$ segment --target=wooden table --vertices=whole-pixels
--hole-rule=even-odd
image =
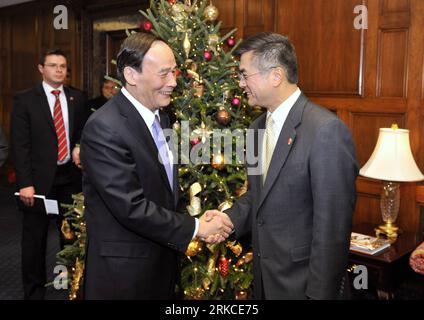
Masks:
[[[409,257],[413,250],[421,243],[422,239],[416,234],[408,232],[404,232],[398,236],[397,241],[390,246],[390,248],[376,255],[367,255],[352,251],[349,254],[349,267],[363,265],[367,267],[368,272],[369,282],[375,285],[377,292],[378,298],[386,300],[394,298],[394,292],[396,284],[402,275],[409,266]],[[364,223],[353,226],[353,232],[375,236],[374,228],[377,226]],[[356,274],[352,274],[352,282]]]

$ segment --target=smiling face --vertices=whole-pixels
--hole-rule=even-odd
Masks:
[[[67,62],[65,57],[61,55],[56,55],[52,54],[45,57],[44,65],[38,65],[38,69],[42,75],[44,81],[52,87],[56,88],[63,84],[65,80],[67,73]]]
[[[246,93],[248,100],[248,104],[251,106],[255,106],[268,107],[269,101],[271,97],[272,84],[269,80],[270,76],[270,72],[261,72],[264,70],[258,70],[257,66],[252,62],[253,56],[253,51],[249,51],[241,55],[239,72],[243,75],[240,80],[240,86]]]
[[[155,41],[145,55],[142,64],[142,73],[130,67],[125,67],[124,75],[127,82],[126,87],[129,92],[141,103],[150,110],[154,111],[162,107],[169,106],[173,89],[177,86],[175,72],[177,67],[173,52],[168,45],[161,41]]]

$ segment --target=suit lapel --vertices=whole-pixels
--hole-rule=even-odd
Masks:
[[[121,92],[116,96],[115,96],[118,101],[117,104],[120,110],[120,113],[125,117],[129,127],[130,127],[130,131],[139,142],[147,147],[147,153],[152,157],[152,161],[158,166],[164,184],[169,192],[172,193],[164,166],[158,160],[158,150],[149,130],[142,117],[128,99]]]
[[[74,99],[75,99],[71,94],[69,89],[65,87],[64,88],[65,94],[67,102],[68,110],[69,131],[69,137],[71,140],[72,141],[73,132],[74,128],[74,110],[75,112],[74,103]]]
[[[296,127],[300,124],[304,108],[307,100],[305,96],[302,93],[292,108],[285,122],[278,138],[268,170],[266,179],[262,190],[258,208],[259,209],[272,187],[279,173],[283,167],[287,159],[289,154],[295,143],[296,139]]]
[[[39,96],[39,101],[40,107],[44,115],[46,120],[53,131],[56,135],[56,130],[54,126],[54,123],[51,111],[49,106],[47,97],[42,85],[41,83],[37,88],[37,92]]]

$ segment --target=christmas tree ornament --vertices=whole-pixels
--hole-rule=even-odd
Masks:
[[[213,279],[214,276],[216,271],[216,262],[218,255],[218,251],[216,251],[210,256],[207,262],[207,273],[210,279]]]
[[[209,128],[208,129],[203,121],[202,122],[200,128],[195,128],[197,129],[193,130],[193,136],[196,136],[201,138],[201,142],[204,143],[205,143],[207,139],[209,139],[210,136],[213,132],[214,131]]]
[[[214,169],[221,170],[225,167],[224,158],[224,157],[221,153],[213,155],[212,162],[212,166]]]
[[[229,262],[227,258],[223,255],[220,258],[218,268],[219,271],[222,276],[225,277],[228,275],[229,271]]]
[[[190,143],[193,147],[194,146],[201,142],[200,138],[198,137],[194,137],[190,139]]]
[[[188,14],[186,11],[185,5],[181,3],[175,3],[172,7],[171,11],[172,13],[172,20],[174,21],[176,28],[177,32],[182,32],[186,31],[186,25],[188,18]]]
[[[224,211],[231,208],[233,206],[233,202],[231,200],[227,200],[225,201],[220,204],[219,203],[218,210],[220,211]]]
[[[238,97],[234,97],[231,102],[232,105],[235,106],[239,106],[241,101],[240,100]]]
[[[149,21],[144,21],[142,25],[143,29],[146,31],[150,31],[152,28],[152,23]]]
[[[219,14],[218,8],[213,5],[211,1],[210,5],[209,5],[206,7],[204,12],[206,20],[210,22],[212,22],[216,20]]]
[[[179,122],[180,121],[176,121],[173,125],[173,129],[178,131],[179,129],[180,131],[181,126]]]
[[[181,75],[181,70],[180,69],[176,69],[175,72],[175,76],[178,77]]]
[[[236,43],[234,37],[231,37],[227,39],[227,44],[231,47],[233,47],[235,44]]]
[[[223,125],[226,125],[230,122],[231,118],[230,114],[228,112],[224,107],[220,107],[218,113],[217,111],[216,118],[217,122]]]
[[[204,95],[204,84],[196,81],[194,81],[192,85],[193,89],[195,90],[194,95],[195,96],[200,98],[201,97]]]
[[[243,186],[239,188],[236,189],[235,193],[238,198],[240,197],[247,192],[248,188],[248,181],[246,180]]]
[[[187,255],[185,256],[193,257],[197,255],[202,249],[202,243],[199,241],[195,239],[193,240],[191,240],[185,253]]]
[[[175,4],[177,0],[167,0],[167,1],[171,6]]]
[[[208,291],[210,288],[211,280],[207,277],[205,278],[204,278],[202,282],[202,287],[203,285],[204,290]]]
[[[71,229],[69,222],[65,219],[63,219],[61,229],[61,231],[63,235],[66,240],[72,240],[75,236],[75,234]]]
[[[244,258],[240,258],[236,263],[236,266],[239,267],[240,267],[245,264],[245,259]]]
[[[189,191],[190,200],[190,204],[186,207],[189,214],[194,217],[195,216],[199,215],[201,212],[201,202],[200,198],[196,196],[196,195],[200,193],[202,189],[200,184],[197,182],[190,186]]]
[[[208,44],[209,48],[215,52],[216,52],[217,45],[219,41],[219,35],[214,33],[215,34],[209,34],[208,39]]]
[[[206,61],[210,61],[211,60],[213,56],[212,53],[206,50],[205,49],[203,56],[204,54],[204,57]]]
[[[232,241],[234,242],[227,242],[226,246],[234,253],[237,258],[242,252],[242,248],[241,244],[236,242],[237,241]]]
[[[236,293],[236,300],[247,300],[247,291],[243,290],[237,290]]]
[[[253,252],[249,251],[251,252],[246,253],[245,258],[245,262],[248,263],[253,260]]]
[[[191,46],[190,39],[189,41],[188,33],[186,32],[184,37],[183,46],[184,51],[186,56],[187,59],[188,57],[190,52]]]

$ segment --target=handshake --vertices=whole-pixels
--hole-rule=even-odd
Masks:
[[[227,239],[228,237],[233,231],[234,226],[227,214],[223,212],[216,210],[207,210],[202,216],[199,220],[199,229],[197,234],[197,238],[208,243],[213,244],[219,243]]]

